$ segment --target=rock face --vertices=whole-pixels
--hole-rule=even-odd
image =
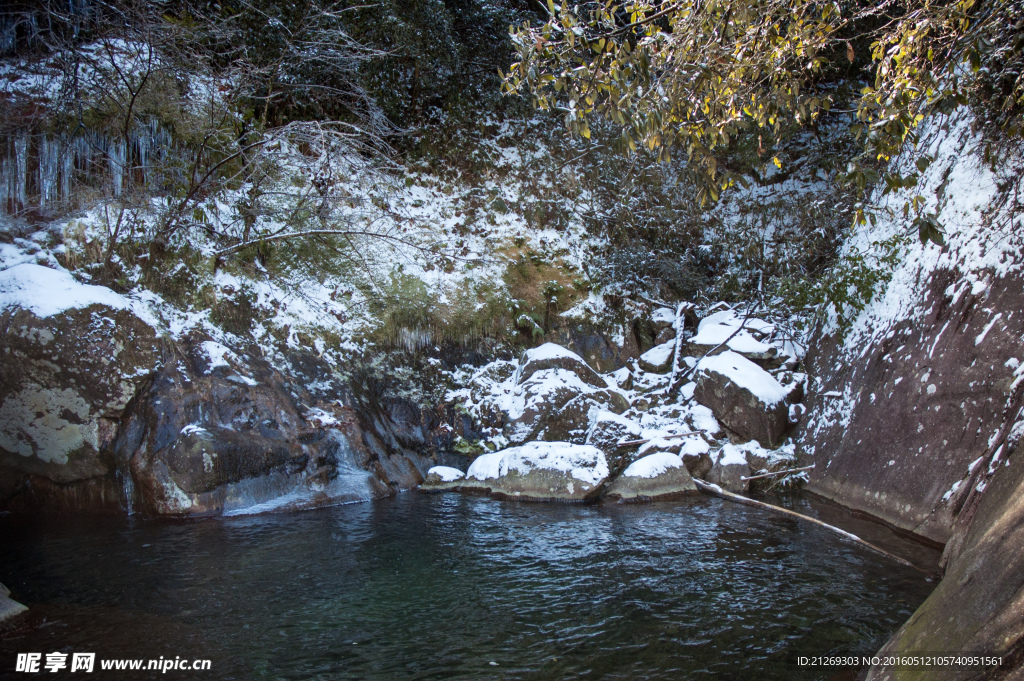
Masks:
[[[461,489],[478,489],[500,498],[537,501],[585,501],[598,495],[609,475],[609,469],[604,454],[596,447],[557,442],[537,442],[478,457],[468,469]]]
[[[657,452],[643,457],[629,465],[623,473],[610,484],[605,493],[606,499],[626,501],[666,500],[699,492],[680,456],[667,452]]]
[[[961,284],[957,290],[954,272],[935,271],[924,291],[922,306],[928,312],[921,321],[898,320],[877,345],[867,346],[859,363],[845,361],[843,349],[835,337],[821,337],[808,355],[809,372],[815,377],[807,402],[811,418],[802,436],[802,452],[816,466],[808,481],[810,490],[940,542],[947,541],[953,520],[952,497],[942,498],[966,473],[970,464],[987,450],[987,442],[1002,419],[1015,361],[1024,360],[1024,317],[1007,313],[1024,308],[1024,277],[1012,276],[994,281],[989,288],[974,294]]]
[[[1015,371],[1024,359],[1024,274],[1021,269],[1024,253],[1018,234],[1011,237],[1000,225],[1018,216],[1004,199],[1021,191],[1021,173],[1011,165],[996,168],[971,151],[961,154],[943,154],[922,176],[919,191],[940,197],[935,210],[947,233],[945,246],[909,244],[892,278],[842,334],[829,325],[812,336],[807,357],[809,415],[801,439],[801,456],[814,465],[808,489],[939,542],[949,540],[958,495],[949,491],[966,476],[970,464],[987,451],[989,439],[1001,425]],[[967,120],[958,120],[946,130],[932,130],[927,141],[970,151],[985,143]]]
[[[906,655],[928,650],[947,650],[966,655],[1003,656],[1002,675],[992,672],[986,674],[977,669],[940,669],[918,672],[912,678],[926,680],[958,681],[962,679],[1019,678],[1024,654],[1024,506],[1024,463],[1018,454],[993,477],[969,523],[960,522],[943,558],[946,562],[945,575],[935,590],[877,655]],[[884,666],[870,669],[867,679],[871,681],[892,681],[907,678],[906,671]]]
[[[911,243],[903,250],[890,280],[842,331],[828,324],[812,334],[806,359],[808,415],[799,441],[801,464],[815,464],[807,486],[812,491],[945,545],[946,573],[935,591],[881,652],[953,651],[1008,656],[1001,671],[871,669],[869,679],[1021,678],[1024,658],[1024,604],[1022,600],[1022,470],[1020,449],[1012,436],[1000,445],[1000,433],[1024,431],[1018,408],[1022,389],[1024,282],[1024,249],[1018,232],[1005,229],[1020,213],[1013,198],[1023,189],[1019,162],[993,165],[980,156],[987,141],[966,115],[957,115],[941,127],[926,126],[921,144],[939,151],[912,193],[893,192],[891,205],[898,206],[911,195],[936,196],[935,215],[945,230],[945,245]],[[872,231],[872,239],[882,240],[907,228],[906,222],[881,221]],[[978,475],[990,475],[976,508],[967,496],[977,489]],[[1001,459],[990,466],[990,457],[998,452]]]
[[[699,403],[710,408],[719,420],[745,440],[755,439],[765,448],[773,448],[780,444],[788,426],[789,409],[786,400],[786,391],[771,375],[749,360],[733,352],[725,352],[701,360],[697,369],[698,378],[694,396]]]
[[[398,456],[396,461],[374,456],[363,443],[354,409],[335,406],[331,410],[304,410],[299,403],[314,401],[264,361],[238,354],[212,340],[193,343],[184,360],[168,361],[129,408],[114,448],[116,457],[131,473],[134,489],[129,500],[133,510],[156,515],[202,515],[306,508],[379,497],[392,493],[392,487],[415,486],[422,478],[414,465]]]
[[[121,496],[112,476],[115,463],[107,453],[123,411],[158,362],[160,344],[153,326],[133,311],[129,301],[105,288],[78,284],[70,275],[37,265],[22,264],[0,272],[0,335],[3,347],[0,363],[0,503],[10,508],[46,507],[71,511],[81,508],[117,510]]]

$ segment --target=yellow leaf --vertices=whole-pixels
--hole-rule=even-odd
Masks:
[[[775,165],[780,169],[782,168],[782,164],[780,160],[777,156],[772,159]]]

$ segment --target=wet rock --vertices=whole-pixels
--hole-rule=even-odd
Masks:
[[[630,501],[665,500],[697,493],[697,489],[689,472],[679,456],[669,452],[656,452],[638,459],[627,467],[606,489],[605,498],[612,500]]]
[[[772,376],[749,360],[732,352],[726,352],[719,355],[702,359],[697,368],[698,379],[694,394],[696,400],[711,409],[717,418],[743,440],[756,440],[768,449],[780,444],[788,427],[788,406],[786,402],[786,392]]]
[[[728,491],[737,492],[745,492],[748,488],[748,482],[742,478],[751,476],[750,468],[747,462],[745,452],[735,445],[727,444],[714,456],[714,463],[706,478],[708,482],[715,484]]]
[[[466,472],[466,478],[460,489],[486,491],[499,498],[539,501],[584,501],[597,495],[610,474],[604,453],[593,446],[551,442],[535,442],[478,457]]]
[[[131,302],[106,288],[79,284],[69,274],[26,263],[0,272],[0,454],[0,507],[30,507],[44,497],[34,491],[42,486],[50,500],[73,511],[81,501],[97,500],[97,481],[113,474],[113,461],[104,453],[115,436],[118,420],[159,359],[161,345],[152,324],[133,311]]]

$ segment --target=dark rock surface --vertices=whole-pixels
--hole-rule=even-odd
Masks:
[[[970,463],[985,453],[989,440],[1001,422],[1013,371],[1006,363],[1024,359],[1024,277],[1013,275],[994,280],[985,290],[975,293],[951,271],[936,271],[929,278],[920,303],[927,312],[919,322],[899,321],[881,344],[865,348],[855,363],[843,359],[838,338],[819,336],[811,342],[806,362],[811,379],[806,402],[811,415],[799,441],[802,462],[815,464],[807,488],[850,507],[873,514],[895,525],[943,543],[949,538],[953,521],[952,497],[942,498],[966,474]]]
[[[947,546],[945,574],[936,589],[881,650],[878,656],[918,654],[922,651],[946,651],[966,655],[1002,656],[1004,662],[1000,668],[987,670],[946,668],[914,671],[883,666],[870,669],[867,681],[894,681],[911,678],[927,681],[956,681],[970,679],[1017,679],[1024,675],[1024,463],[1018,454],[996,472],[969,522],[960,521],[955,529],[955,540]]]

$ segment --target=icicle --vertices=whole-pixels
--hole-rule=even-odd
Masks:
[[[111,176],[113,191],[115,197],[120,197],[124,188],[126,157],[127,153],[126,145],[123,140],[118,140],[107,145],[107,155]]]

